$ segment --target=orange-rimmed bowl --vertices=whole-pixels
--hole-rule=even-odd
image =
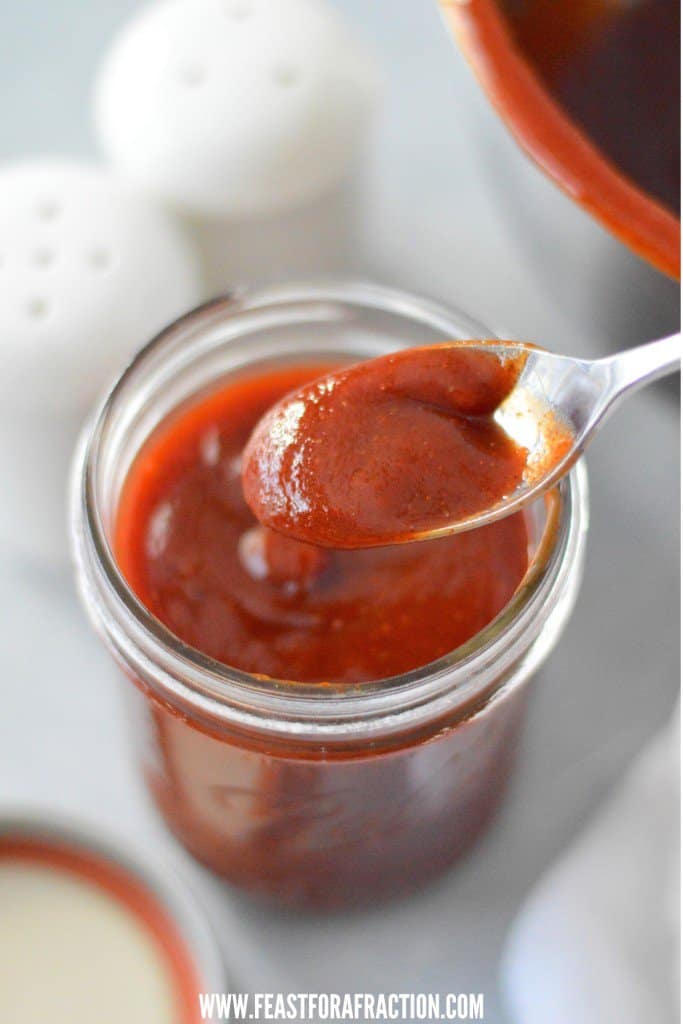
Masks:
[[[623,243],[653,266],[671,277],[680,278],[680,222],[674,213],[635,184],[610,161],[571,118],[555,98],[517,42],[509,16],[497,0],[439,0],[447,22],[492,103],[523,149],[566,193]],[[586,28],[588,18],[598,18],[609,7],[614,7],[614,0],[575,1],[571,8],[574,31]],[[572,32],[566,31],[563,43],[572,45]]]

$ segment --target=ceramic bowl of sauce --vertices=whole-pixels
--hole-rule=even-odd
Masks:
[[[494,106],[524,150],[566,193],[626,245],[660,271],[675,278],[680,277],[680,6],[676,0],[638,0],[634,4],[613,0],[582,0],[572,3],[558,3],[553,0],[439,0],[447,22]]]
[[[48,1019],[55,1024],[88,1024],[95,1019],[105,1024],[196,1024],[201,1019],[198,992],[223,990],[226,984],[221,955],[213,933],[195,899],[178,876],[164,864],[156,863],[92,828],[58,818],[48,812],[8,810],[0,815],[0,949],[0,1018],[4,1021],[38,1022]]]
[[[328,551],[273,536],[264,542],[242,492],[241,453],[256,422],[283,395],[327,369],[413,346],[458,338],[491,336],[480,323],[424,299],[357,281],[287,286],[216,300],[172,325],[145,348],[119,379],[87,429],[75,461],[72,494],[72,532],[78,584],[88,614],[127,677],[123,690],[135,724],[140,764],[152,796],[171,831],[200,861],[228,880],[272,902],[318,908],[344,908],[407,892],[447,868],[482,833],[502,798],[512,766],[530,679],[558,638],[574,604],[581,576],[587,519],[586,480],[581,465],[546,498],[521,515],[456,538],[368,550]]]

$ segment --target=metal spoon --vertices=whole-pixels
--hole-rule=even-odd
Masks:
[[[612,410],[627,394],[681,366],[681,335],[676,335],[598,360],[574,359],[516,341],[483,340],[455,342],[407,350],[334,372],[284,397],[258,423],[243,454],[242,476],[245,498],[261,523],[298,540],[333,548],[371,547],[440,537],[491,524],[535,500],[567,473]],[[500,453],[513,450],[512,471]],[[494,417],[489,430],[478,417]],[[443,424],[450,411],[455,431]]]

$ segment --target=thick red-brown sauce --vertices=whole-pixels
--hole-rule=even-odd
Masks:
[[[131,468],[122,491],[115,527],[114,551],[123,574],[142,603],[185,643],[228,665],[255,674],[307,682],[357,682],[388,677],[422,666],[458,647],[491,622],[512,597],[528,566],[527,535],[523,515],[515,515],[486,528],[435,541],[358,551],[322,550],[290,540],[259,527],[242,494],[241,455],[255,424],[283,396],[320,376],[330,368],[314,366],[272,370],[228,381],[220,390],[202,396],[170,416],[146,443]],[[475,427],[483,458],[488,458],[490,426]],[[469,388],[472,415],[486,415],[475,388]]]
[[[521,5],[504,0],[503,7],[509,14],[519,42],[566,111],[611,160],[641,188],[676,212],[680,210],[680,0],[638,0],[634,3],[612,3],[594,0],[572,0],[571,4],[548,0],[537,0]]]
[[[527,455],[494,420],[493,415],[514,387],[526,357],[500,358],[497,353],[448,344],[405,350],[339,370],[297,390],[274,406],[257,426],[244,453],[242,475],[246,500],[261,523],[303,541],[332,548],[361,548],[410,540],[487,510],[515,491],[525,472]],[[482,538],[470,542],[477,548]]]

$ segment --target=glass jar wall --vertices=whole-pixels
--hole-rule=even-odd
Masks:
[[[404,675],[354,686],[309,684],[251,676],[213,660],[181,643],[136,598],[118,569],[110,544],[119,495],[131,463],[156,426],[183,402],[232,376],[296,364],[324,364],[374,357],[400,347],[468,337],[491,337],[491,333],[467,317],[420,298],[372,285],[352,283],[279,287],[259,293],[228,296],[185,316],[152,341],[124,372],[85,433],[75,463],[72,499],[72,532],[79,587],[91,619],[129,679],[124,686],[140,762],[154,800],[173,833],[199,860],[232,882],[283,904],[341,908],[407,891],[442,871],[477,837],[497,806],[510,772],[531,676],[556,642],[572,608],[580,581],[587,520],[586,480],[581,465],[553,492],[528,510],[529,569],[510,602],[491,624],[454,652]]]

